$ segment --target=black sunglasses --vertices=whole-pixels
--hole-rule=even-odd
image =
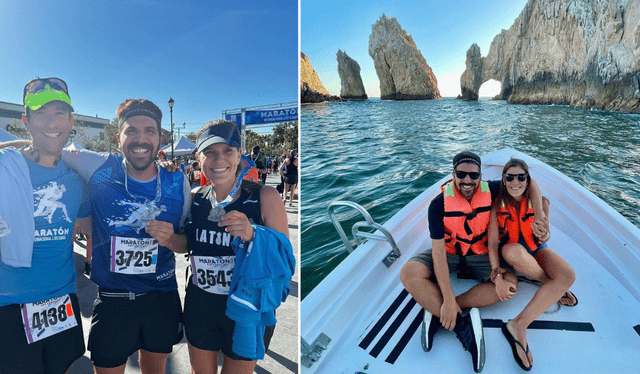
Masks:
[[[525,173],[523,174],[503,174],[503,176],[507,182],[512,182],[517,176],[518,181],[523,182],[527,180],[528,176],[529,175]]]
[[[476,180],[479,179],[480,175],[480,172],[470,172],[460,171],[454,170],[455,174],[458,179],[463,179],[468,175],[472,180]]]

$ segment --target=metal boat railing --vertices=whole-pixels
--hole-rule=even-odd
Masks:
[[[367,240],[376,240],[388,242],[391,246],[392,250],[382,261],[389,268],[401,254],[395,241],[390,232],[381,225],[375,222],[365,208],[356,203],[348,201],[334,201],[329,204],[328,211],[330,218],[333,223],[349,254],[354,251],[354,245],[358,246],[362,244]],[[349,240],[344,231],[341,224],[334,211],[338,206],[344,206],[352,208],[356,210],[364,216],[365,221],[356,222],[352,227],[353,242]],[[370,229],[370,227],[378,231],[371,233],[362,229]]]

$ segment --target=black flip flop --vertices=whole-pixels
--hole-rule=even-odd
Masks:
[[[576,295],[572,292],[569,290],[567,290],[563,296],[562,295],[561,300],[564,299],[571,300],[569,296],[566,294],[568,294],[572,295],[576,302],[572,305],[568,305],[560,303],[562,306],[569,307],[574,307],[578,305],[578,299]]]
[[[532,366],[526,367],[522,362],[518,354],[517,353],[517,349],[516,344],[520,346],[523,351],[524,349],[526,357],[530,353],[528,344],[526,348],[517,340],[516,340],[508,330],[505,323],[501,329],[503,334],[506,338],[511,346],[513,355],[516,362],[523,370],[527,371],[531,371]]]

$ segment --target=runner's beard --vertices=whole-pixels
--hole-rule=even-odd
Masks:
[[[126,148],[129,150],[125,154],[125,158],[128,164],[132,166],[135,170],[140,172],[148,169],[153,163],[154,159],[157,149],[149,145],[133,144]],[[140,146],[144,146],[148,148],[151,148],[149,152],[147,157],[141,157],[136,155],[132,150],[133,149]]]

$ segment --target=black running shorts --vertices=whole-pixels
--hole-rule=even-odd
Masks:
[[[195,347],[203,350],[214,351],[222,351],[224,355],[234,360],[253,361],[251,359],[240,356],[234,353],[232,349],[233,339],[233,333],[235,322],[225,315],[228,295],[213,294],[202,290],[192,283],[189,283],[185,297],[184,316],[185,332],[188,342]],[[266,327],[264,337],[265,352],[267,350],[276,325]]]
[[[178,343],[183,338],[182,317],[182,310],[178,291],[166,292],[157,291],[144,294],[133,299],[122,297],[107,297],[105,291],[101,289],[95,302],[94,307],[88,345],[95,366],[106,368],[116,367],[126,363],[128,357],[140,349],[156,353],[171,353],[173,345]]]
[[[77,325],[69,329],[35,342],[28,344],[22,319],[20,305],[14,304],[0,307],[0,358],[0,373],[33,374],[64,374],[77,358],[81,357],[85,353],[85,348],[79,304],[76,294],[70,294],[71,302]]]

